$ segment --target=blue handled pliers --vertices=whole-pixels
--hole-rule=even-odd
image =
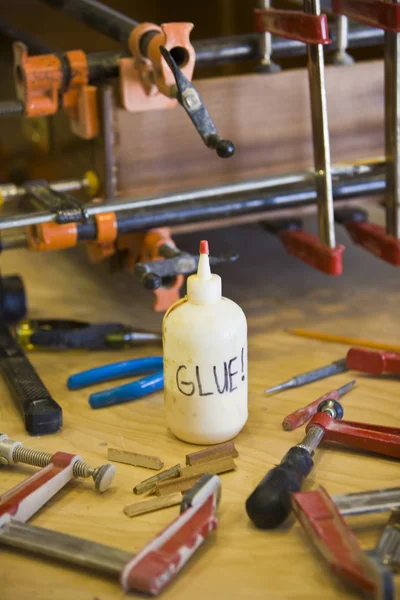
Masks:
[[[136,399],[163,388],[164,384],[163,369],[163,357],[159,356],[151,356],[153,357],[141,358],[118,362],[87,370],[70,376],[67,382],[67,387],[71,390],[79,389],[84,387],[118,378],[138,375],[146,373],[153,373],[150,375],[130,383],[99,392],[90,395],[89,399],[89,403],[92,408],[99,408],[113,405]]]

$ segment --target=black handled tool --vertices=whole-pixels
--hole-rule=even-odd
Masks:
[[[164,244],[159,247],[158,251],[160,255],[165,260],[156,260],[148,262],[139,263],[135,264],[134,273],[136,277],[146,289],[155,290],[163,285],[163,279],[175,277],[180,274],[184,275],[188,275],[196,272],[198,267],[199,255],[192,255],[168,244]],[[239,258],[239,254],[234,252],[217,256],[210,256],[210,265],[213,266],[227,262],[234,262]]]
[[[215,149],[218,155],[223,158],[229,158],[235,153],[235,145],[229,140],[221,139],[218,134],[215,126],[202,100],[200,95],[193,84],[188,80],[179,68],[168,50],[164,46],[160,46],[160,51],[172,72],[174,76],[176,84],[176,98],[191,119],[194,125],[207,147]]]
[[[291,511],[291,494],[300,491],[303,482],[314,466],[312,455],[324,436],[324,429],[317,425],[313,425],[309,429],[302,442],[291,448],[284,457],[280,464],[268,472],[248,498],[246,502],[246,510],[249,517],[256,526],[263,529],[272,529],[278,527],[289,515]],[[343,415],[343,408],[337,400],[326,400],[319,405],[318,412],[328,413],[332,418],[341,419]]]
[[[23,351],[8,329],[8,325],[14,324],[24,317],[26,312],[25,294],[22,281],[18,276],[0,278],[0,370],[4,377],[22,414],[27,432],[32,435],[41,435],[53,433],[59,430],[62,424],[62,409],[52,397]]]
[[[151,343],[161,343],[163,337],[159,333],[135,329],[120,323],[90,323],[78,320],[52,319],[38,319],[34,320],[24,320],[18,323],[15,329],[17,339],[22,348],[29,350],[42,349],[64,350],[71,349],[101,350],[110,349],[121,349]]]

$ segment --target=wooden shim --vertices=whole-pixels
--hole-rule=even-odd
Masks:
[[[178,464],[174,466],[148,478],[144,480],[138,484],[133,488],[133,492],[138,495],[147,492],[151,492],[155,491],[156,486],[157,482],[160,482],[169,479],[175,478],[180,476],[181,472],[181,466],[182,465]]]
[[[238,467],[231,456],[229,456],[205,462],[205,461],[196,463],[192,466],[186,466],[181,469],[181,476],[186,477],[194,475],[207,473],[214,474],[218,474],[234,470]]]
[[[168,494],[180,492],[185,492],[189,490],[199,480],[202,475],[202,473],[187,477],[181,477],[168,481],[157,483],[156,488],[156,496],[164,496]]]
[[[182,500],[182,496],[179,492],[161,497],[155,497],[139,502],[134,503],[123,508],[123,512],[129,517],[133,517],[139,515],[144,514],[155,511],[165,508],[180,504]]]
[[[186,455],[186,465],[191,466],[200,462],[215,460],[219,458],[226,457],[230,457],[234,458],[238,456],[238,453],[236,449],[233,441],[228,441],[228,442],[204,449],[197,452]]]
[[[159,457],[158,457],[111,448],[108,448],[108,460],[121,463],[157,470],[161,470],[164,464]]]

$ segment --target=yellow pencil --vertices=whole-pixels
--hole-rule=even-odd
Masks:
[[[345,344],[351,346],[358,346],[394,352],[400,352],[400,345],[355,338],[339,335],[329,334],[302,329],[289,329],[288,332],[294,335],[308,338],[318,340]]]

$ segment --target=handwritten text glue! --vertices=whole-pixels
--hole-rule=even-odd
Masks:
[[[189,277],[187,283],[187,296],[170,307],[163,320],[164,375],[164,394],[167,423],[170,430],[179,438],[188,442],[202,444],[214,444],[226,441],[236,436],[244,426],[248,417],[247,322],[242,309],[234,302],[222,296],[221,278],[210,271],[207,240],[200,243],[200,255],[197,274]]]

